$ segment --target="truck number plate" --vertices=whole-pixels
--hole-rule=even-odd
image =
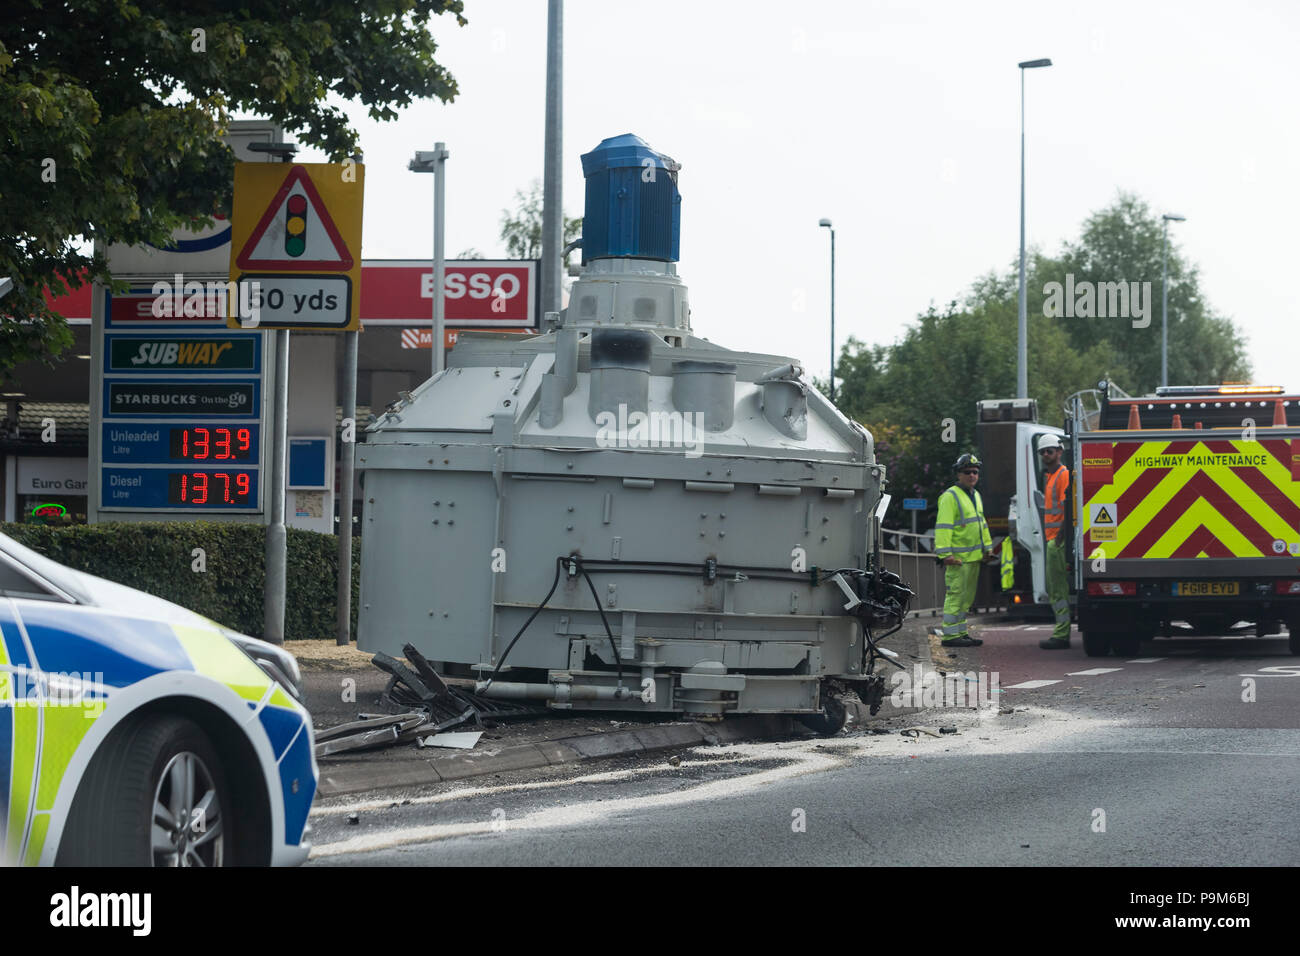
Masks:
[[[1174,594],[1180,596],[1237,596],[1239,592],[1239,582],[1180,581],[1174,583]]]

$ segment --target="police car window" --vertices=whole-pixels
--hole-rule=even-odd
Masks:
[[[0,553],[10,561],[1,563],[12,563],[17,566],[29,568],[36,574],[77,601],[84,604],[93,603],[82,587],[76,576],[76,572],[40,554],[5,535],[0,534]]]
[[[56,596],[20,570],[6,559],[0,558],[0,591],[9,597],[40,598],[53,598]]]

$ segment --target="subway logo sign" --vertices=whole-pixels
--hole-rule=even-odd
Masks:
[[[107,371],[118,372],[195,370],[243,372],[258,371],[258,336],[112,336],[109,342]]]

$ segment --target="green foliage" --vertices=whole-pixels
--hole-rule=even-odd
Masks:
[[[1013,264],[1004,275],[990,273],[975,281],[964,304],[953,302],[940,311],[931,306],[890,345],[867,345],[851,337],[837,361],[837,407],[862,423],[873,433],[894,494],[935,499],[953,479],[951,466],[960,453],[975,450],[976,401],[1016,395],[1018,268]],[[1059,260],[1036,254],[1027,263],[1028,391],[1038,401],[1040,421],[1060,426],[1066,397],[1107,377],[1133,394],[1145,394],[1160,383],[1160,219],[1133,197],[1121,194],[1115,204],[1088,219],[1078,242],[1067,244]],[[1212,315],[1200,295],[1195,268],[1182,260],[1171,244],[1169,252],[1170,298],[1170,384],[1197,384],[1243,378],[1250,373],[1239,333],[1229,320]],[[1150,327],[1136,330],[1127,318],[1050,318],[1044,315],[1044,285],[1073,273],[1076,282],[1152,281],[1153,315]]]
[[[27,524],[4,524],[0,529],[11,538],[64,565],[152,594],[190,609],[235,630],[255,636],[262,635],[265,568],[265,529],[258,525],[210,522],[160,522],[156,523],[109,523],[55,527]],[[334,638],[338,571],[336,536],[288,528],[285,632],[288,639]],[[352,633],[354,640],[359,593],[360,540],[353,538]],[[194,548],[205,549],[206,572],[193,571]]]
[[[506,244],[508,258],[540,259],[542,247],[543,217],[543,193],[541,181],[534,179],[528,191],[516,190],[516,207],[515,211],[503,210],[500,237]],[[566,245],[581,236],[582,217],[564,217],[563,236]],[[570,255],[565,255],[564,268],[567,272]]]
[[[226,5],[196,0],[79,0],[74,4],[13,0],[0,23],[0,276],[12,276],[15,288],[0,305],[0,371],[24,361],[55,356],[73,340],[62,318],[45,306],[42,292],[48,285],[57,295],[95,277],[108,280],[104,259],[85,251],[90,242],[165,245],[176,228],[211,225],[213,214],[229,214],[234,157],[220,137],[233,113],[251,114],[275,120],[301,144],[323,149],[334,162],[357,152],[357,136],[337,100],[360,101],[375,120],[390,120],[415,99],[452,100],[458,91],[454,78],[433,60],[436,46],[429,28],[432,17],[448,12],[463,26],[462,0],[324,0],[303,6],[252,0]]]
[[[1145,203],[1131,194],[1121,193],[1114,204],[1088,218],[1079,241],[1068,244],[1055,264],[1043,259],[1037,264],[1038,282],[1033,288],[1041,295],[1045,281],[1063,281],[1066,274],[1100,283],[1125,279],[1151,283],[1151,326],[1140,330],[1119,319],[1062,319],[1076,348],[1086,348],[1090,343],[1106,342],[1123,354],[1133,378],[1120,384],[1132,394],[1147,394],[1160,384],[1161,303],[1163,222]],[[1250,372],[1244,337],[1229,319],[1213,314],[1199,290],[1199,270],[1176,253],[1177,223],[1170,223],[1168,251],[1168,376],[1170,384],[1211,384],[1248,378]]]

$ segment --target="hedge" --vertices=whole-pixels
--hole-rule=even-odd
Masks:
[[[104,523],[92,525],[49,526],[0,522],[0,532],[62,564],[169,600],[243,633],[259,637],[263,632],[263,592],[265,573],[265,528],[255,524],[199,522]],[[337,536],[291,528],[287,530],[287,582],[285,632],[287,639],[334,639],[336,626]],[[353,538],[351,634],[355,641],[360,577],[360,540]],[[193,569],[195,548],[204,548],[207,570],[201,573]]]

